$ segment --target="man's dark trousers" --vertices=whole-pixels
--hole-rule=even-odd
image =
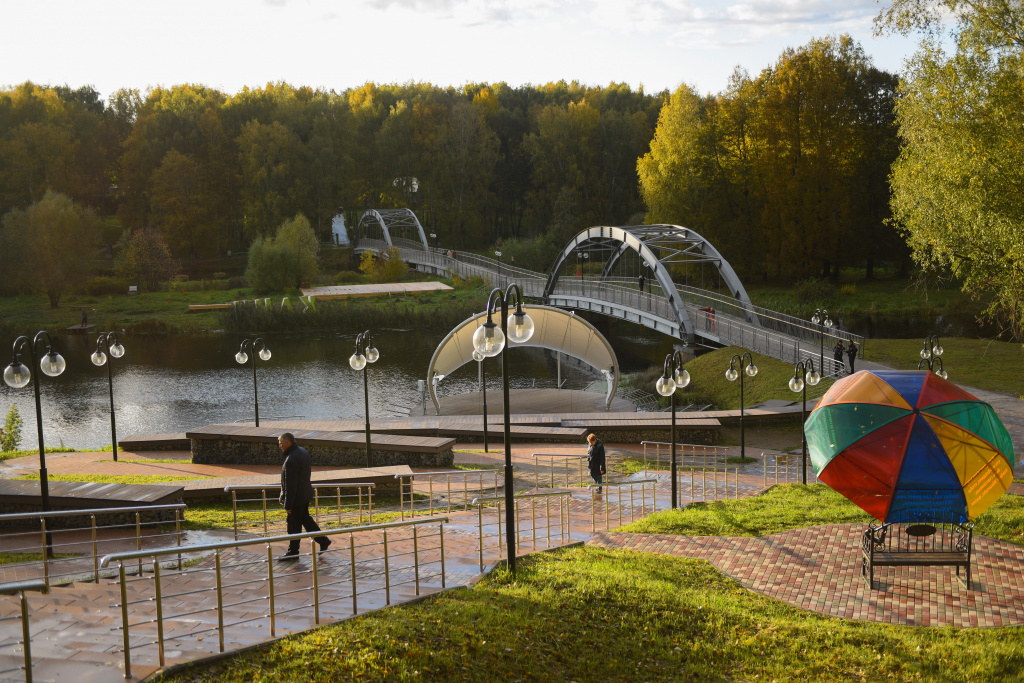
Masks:
[[[289,535],[301,533],[303,529],[307,532],[315,532],[321,530],[316,522],[309,513],[308,506],[308,502],[301,505],[296,505],[287,515],[286,521],[287,527],[287,532]],[[299,551],[299,539],[290,541],[288,551],[290,553],[295,553]],[[328,540],[325,536],[318,536],[313,539],[321,545]]]

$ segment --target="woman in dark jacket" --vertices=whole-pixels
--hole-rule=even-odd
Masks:
[[[589,444],[588,453],[588,466],[591,476],[598,485],[597,493],[602,493],[602,478],[606,471],[606,464],[605,449],[602,441],[595,436],[592,432],[587,438]]]
[[[855,371],[854,366],[856,357],[858,352],[858,348],[855,344],[853,340],[850,340],[847,349],[847,355],[849,362],[849,370],[852,375]]]
[[[834,359],[837,363],[836,376],[842,376],[845,366],[843,359],[844,352],[844,348],[842,340],[838,340],[833,350],[834,354]]]

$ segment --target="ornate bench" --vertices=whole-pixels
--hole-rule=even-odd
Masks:
[[[923,519],[882,524],[870,523],[862,538],[862,575],[868,582],[870,589],[874,589],[874,568],[885,566],[955,566],[957,579],[966,589],[971,590],[971,562],[973,531],[973,523],[958,519],[949,518],[945,520]],[[961,568],[966,571],[961,577]]]

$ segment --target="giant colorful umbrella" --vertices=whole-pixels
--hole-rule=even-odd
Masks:
[[[974,520],[999,498],[1012,482],[1014,458],[1012,439],[991,406],[930,371],[861,371],[836,382],[819,402],[804,426],[813,467],[821,480],[881,522],[902,521],[912,518],[949,519],[953,521]]]

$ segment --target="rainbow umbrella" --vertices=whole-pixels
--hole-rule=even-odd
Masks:
[[[1014,458],[1012,439],[991,406],[929,371],[861,371],[836,382],[818,403],[805,424],[808,449],[818,478],[881,522],[926,518],[964,522],[975,519],[1002,495],[1012,482]]]

